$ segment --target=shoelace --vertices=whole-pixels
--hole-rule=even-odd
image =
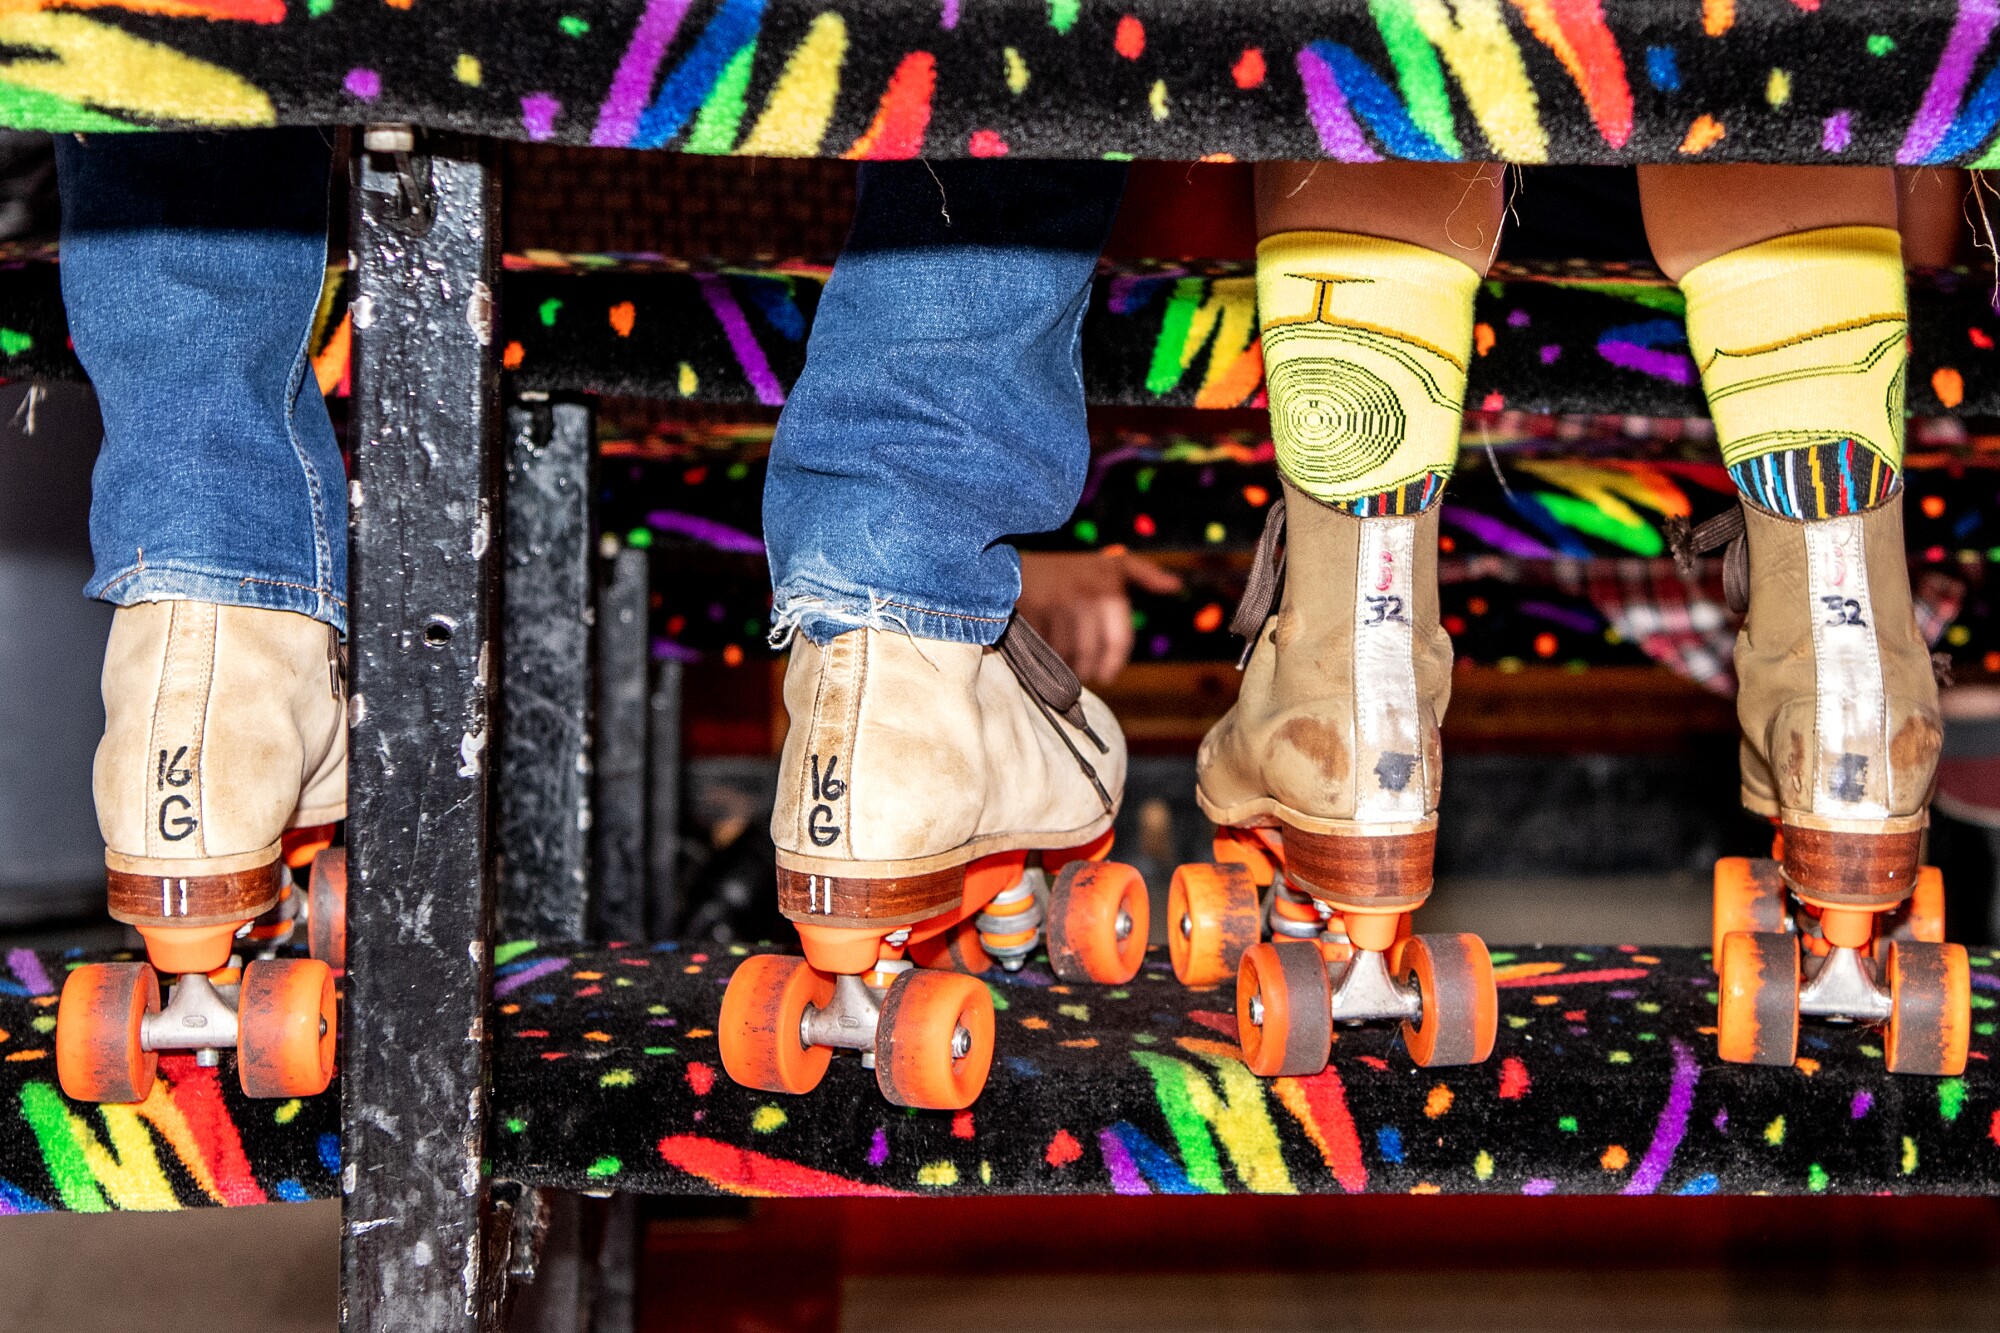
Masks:
[[[1691,525],[1686,518],[1669,518],[1665,525],[1668,542],[1676,567],[1684,578],[1695,578],[1697,558],[1719,548],[1724,548],[1723,581],[1725,601],[1731,611],[1739,615],[1745,614],[1748,608],[1749,566],[1745,517],[1740,503],[1699,525]]]
[[[1230,632],[1246,640],[1236,666],[1239,672],[1246,667],[1265,624],[1276,608],[1282,589],[1286,566],[1285,532],[1286,524],[1286,500],[1282,493],[1270,505],[1265,526],[1259,540],[1245,592],[1238,604],[1229,626]]]
[[[1718,548],[1724,548],[1723,577],[1725,603],[1734,614],[1745,615],[1748,608],[1749,574],[1746,523],[1741,503],[1699,525],[1692,525],[1684,518],[1669,518],[1665,524],[1666,534],[1676,567],[1684,577],[1694,578],[1697,558]],[[1940,688],[1948,688],[1954,684],[1950,653],[1933,651],[1929,656],[1934,679]]]
[[[1091,741],[1100,754],[1108,753],[1109,746],[1091,729],[1081,703],[1082,684],[1071,668],[1026,621],[1013,615],[996,646],[1035,706],[1058,735],[1097,794],[1107,814],[1115,813],[1116,806],[1089,761],[1076,745],[1061,722],[1067,722]]]

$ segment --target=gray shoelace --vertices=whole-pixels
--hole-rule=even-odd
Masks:
[[[1091,729],[1081,703],[1082,684],[1071,668],[1026,621],[1014,615],[996,646],[1036,707],[1063,742],[1100,799],[1106,813],[1115,813],[1116,807],[1091,764],[1072,739],[1063,721],[1082,733],[1104,755],[1110,747]]]
[[[1246,640],[1237,664],[1238,671],[1245,668],[1265,624],[1276,608],[1282,589],[1286,566],[1285,530],[1286,526],[1286,501],[1282,492],[1270,505],[1265,526],[1257,546],[1248,582],[1230,623],[1230,632]]]
[[[1692,525],[1684,518],[1669,518],[1665,523],[1666,534],[1676,567],[1684,578],[1695,578],[1698,557],[1724,547],[1723,578],[1725,601],[1731,611],[1739,615],[1746,614],[1748,605],[1749,567],[1745,517],[1740,503],[1699,525]]]

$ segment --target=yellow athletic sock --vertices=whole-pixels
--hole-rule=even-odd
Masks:
[[[1701,264],[1683,277],[1688,332],[1726,464],[1744,496],[1775,515],[1811,519],[1860,512],[1893,495],[1902,460],[1906,363],[1907,308],[1899,233],[1886,227],[1845,226],[1795,233],[1744,247]]]
[[[1474,296],[1479,278],[1467,265],[1418,245],[1343,232],[1300,231],[1269,236],[1258,245],[1258,298],[1272,431],[1280,470],[1294,485],[1313,497],[1363,516],[1416,512],[1436,500],[1455,463],[1472,337]]]

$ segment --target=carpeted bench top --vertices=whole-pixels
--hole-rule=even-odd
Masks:
[[[1794,1069],[1727,1067],[1714,1058],[1712,978],[1702,951],[1621,946],[1498,949],[1502,1026],[1493,1060],[1477,1068],[1417,1070],[1389,1030],[1344,1030],[1328,1071],[1310,1078],[1258,1081],[1239,1062],[1228,993],[1183,991],[1158,953],[1127,987],[1060,986],[1041,965],[992,981],[1000,1025],[998,1056],[986,1094],[968,1113],[921,1113],[888,1106],[855,1058],[840,1057],[817,1092],[797,1099],[742,1090],[722,1074],[712,1025],[738,950],[675,944],[550,948],[522,942],[498,950],[490,1168],[495,1175],[564,1187],[758,1195],[1324,1192],[1331,1193],[1989,1194],[2000,1192],[2000,1084],[1991,1062],[2000,972],[1993,952],[1973,953],[1976,1036],[1968,1074],[1948,1081],[1886,1075],[1876,1033],[1808,1026]],[[152,1100],[138,1107],[91,1108],[65,1102],[54,1088],[50,1029],[64,959],[16,951],[0,977],[0,1211],[174,1207],[332,1196],[338,1189],[337,1097],[252,1103],[236,1093],[232,1061],[216,1072],[170,1056]]]
[[[1764,0],[1760,3],[1524,0],[1291,0],[1264,6],[1161,0],[533,0],[99,0],[73,7],[30,1],[0,16],[0,124],[88,132],[155,126],[404,121],[525,140],[712,153],[873,158],[971,156],[1479,160],[1586,163],[1749,160],[1812,163],[1984,163],[2000,106],[1990,67],[1994,13],[1976,0]]]

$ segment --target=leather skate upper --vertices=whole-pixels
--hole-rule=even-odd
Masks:
[[[1824,827],[1919,819],[1928,801],[1942,739],[1935,678],[1912,605],[1898,496],[1868,511],[1838,518],[1808,521],[1781,518],[1749,503],[1742,506],[1749,549],[1749,609],[1736,645],[1744,804],[1759,813]]]
[[[1351,823],[1420,824],[1435,815],[1440,773],[1439,726],[1449,699],[1451,645],[1439,622],[1436,585],[1437,508],[1406,517],[1360,519],[1307,497],[1286,482],[1284,580],[1278,611],[1262,626],[1244,671],[1238,700],[1205,737],[1198,754],[1198,798],[1205,812],[1219,824],[1271,823],[1279,817],[1314,832],[1334,832]]]
[[[988,853],[1021,848],[1054,849],[1082,845],[1109,827],[1113,815],[1077,760],[1087,761],[1114,809],[1122,796],[1126,756],[1122,734],[1108,708],[1086,690],[1078,700],[1092,731],[1108,748],[1103,753],[1081,730],[1041,709],[998,650],[860,628],[837,637],[822,648],[801,637],[793,646],[783,693],[792,724],[785,741],[771,829],[781,865],[827,873],[867,874],[871,864],[892,863],[902,873],[950,866]]]
[[[273,848],[293,822],[326,822],[344,815],[346,726],[329,625],[291,612],[176,600],[122,607],[115,612],[101,680],[108,723],[95,759],[94,786],[100,826],[113,867],[149,873],[147,862],[169,862],[189,875],[236,867],[189,867],[188,862],[254,861]]]

